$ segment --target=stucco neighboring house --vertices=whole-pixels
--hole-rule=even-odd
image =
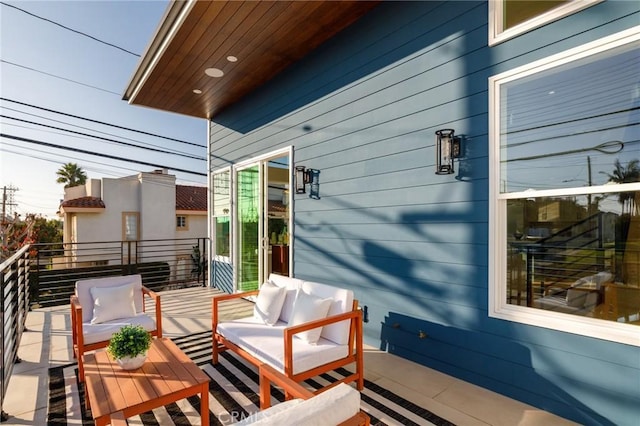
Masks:
[[[174,244],[173,240],[207,238],[207,187],[176,185],[176,177],[165,170],[156,170],[152,172],[141,172],[135,175],[115,179],[109,178],[91,179],[84,185],[65,189],[65,195],[58,213],[63,219],[63,241],[68,248],[75,243],[77,247],[86,249],[91,243],[113,241],[135,242],[143,240],[164,240],[163,244]],[[190,257],[188,252],[179,258],[176,262],[190,262]],[[84,252],[83,263],[91,262]]]
[[[530,1],[226,1],[171,1],[123,96],[132,104],[203,118],[208,124],[211,207],[211,285],[231,292],[258,287],[272,272],[352,289],[365,314],[366,343],[586,425],[638,425],[640,407],[640,183],[631,167],[640,156],[640,1]],[[471,394],[453,398],[441,394],[442,400],[473,401]],[[510,424],[536,423],[532,418],[505,420]],[[275,210],[276,192],[283,201]]]

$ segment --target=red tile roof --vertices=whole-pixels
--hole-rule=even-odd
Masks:
[[[203,187],[176,185],[176,195],[175,206],[177,211],[178,210],[207,211],[207,188]],[[62,202],[61,207],[66,208],[74,207],[77,208],[105,208],[105,204],[100,198],[94,197],[82,197],[75,199],[67,200]]]
[[[66,200],[61,203],[61,207],[65,207],[92,208],[105,208],[105,204],[100,198],[87,196],[88,197],[84,197],[68,200]]]
[[[184,210],[207,211],[207,187],[202,187],[192,186],[176,185],[176,210]]]

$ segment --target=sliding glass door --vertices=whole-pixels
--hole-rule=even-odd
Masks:
[[[243,291],[257,289],[259,285],[267,279],[271,272],[288,276],[290,265],[289,241],[290,237],[289,190],[290,183],[289,154],[281,154],[251,163],[236,169],[236,239],[236,290]]]

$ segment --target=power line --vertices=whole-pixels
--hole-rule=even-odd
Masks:
[[[34,108],[45,111],[70,117],[87,121],[120,129],[125,130],[156,137],[172,141],[202,148],[204,148],[203,145],[178,139],[173,138],[160,135],[144,131],[108,123],[92,119],[71,114],[26,103],[2,97],[0,97],[0,100]]]
[[[50,152],[33,148],[29,149],[29,153],[20,152],[6,149],[6,146],[21,149],[25,149],[24,147],[6,142],[0,147],[0,151],[34,159],[59,164],[60,160],[54,160],[50,157],[53,155],[57,155]],[[102,162],[93,161],[70,156],[61,157],[67,161],[70,160],[82,161],[84,163],[89,163],[112,168],[125,170],[131,172],[138,172],[138,169],[131,168],[109,164]],[[122,176],[110,171],[102,171],[102,173],[114,176]],[[33,154],[35,152],[45,154],[47,157],[38,156]],[[83,163],[83,169],[97,171],[97,170],[85,167]]]
[[[0,133],[0,137],[16,140],[29,143],[61,149],[68,150],[75,152],[91,155],[122,161],[135,163],[158,168],[164,168],[191,174],[202,176],[208,176],[204,173],[198,172],[152,163],[115,156],[107,154],[94,152],[76,148],[66,147],[48,142],[33,140],[35,139],[24,138],[17,136]]]
[[[29,116],[40,118],[49,121],[62,124],[81,129],[91,131],[97,133],[120,138],[126,140],[139,143],[143,145],[151,146],[160,148],[160,146],[139,140],[122,136],[116,134],[93,129],[68,122],[51,118],[36,114],[30,113],[13,108],[8,107],[4,107],[4,109],[8,110]],[[166,148],[167,152],[182,154],[189,154],[189,153],[170,148]],[[15,126],[30,129],[29,127],[25,126],[21,126],[13,125]]]
[[[198,160],[205,161],[205,158],[187,154],[180,154],[167,151],[163,149],[140,146],[135,144],[116,140],[114,139],[93,135],[86,133],[75,131],[58,127],[35,122],[29,120],[21,119],[0,114],[0,118],[4,118],[53,129],[55,130],[59,130],[78,135],[85,136],[118,144],[161,153],[166,154],[170,154]]]
[[[137,57],[140,57],[140,54],[135,53],[116,45],[102,40],[81,31],[73,29],[64,25],[47,18],[42,17],[30,12],[13,5],[8,4],[4,2],[0,2],[3,5],[15,9],[33,17],[37,18],[55,25],[67,30],[78,34],[91,39],[98,42],[117,49]]]
[[[47,151],[35,149],[29,149],[29,154],[12,150],[6,148],[7,146],[21,149],[25,149],[24,147],[5,142],[0,147],[0,151],[16,155],[30,158],[42,161],[59,164],[61,161],[52,159],[52,156],[59,156],[65,160],[63,161],[68,161],[69,159],[79,161],[83,163],[89,163],[114,169],[119,169],[136,173],[140,171],[139,169],[130,168],[101,162],[88,160],[84,158],[70,156],[68,155],[64,156]],[[83,164],[83,169],[99,173],[117,177],[123,176],[123,173],[117,173],[111,170],[100,169],[92,167],[85,167]],[[197,180],[183,179],[179,179],[184,182],[203,184],[202,182]],[[33,152],[43,153],[47,156],[45,157],[34,155]]]
[[[43,71],[30,67],[22,65],[2,59],[0,59],[0,62],[4,63],[18,67],[49,76],[70,82],[75,83],[80,85],[98,90],[117,95],[117,96],[121,96],[121,93],[116,92],[106,89],[84,83],[78,81],[53,74]]]

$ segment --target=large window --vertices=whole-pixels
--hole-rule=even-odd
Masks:
[[[497,317],[637,345],[640,319],[640,31],[636,28],[605,39],[490,78],[491,123],[490,128],[491,211],[490,270],[490,314]]]
[[[230,186],[230,171],[227,170],[213,174],[213,221],[215,248],[214,255],[230,258],[230,219],[231,209]]]
[[[122,212],[122,239],[125,241],[136,241],[140,239],[140,216],[139,212]]]
[[[489,45],[496,44],[556,20],[592,5],[603,0],[489,0]]]

